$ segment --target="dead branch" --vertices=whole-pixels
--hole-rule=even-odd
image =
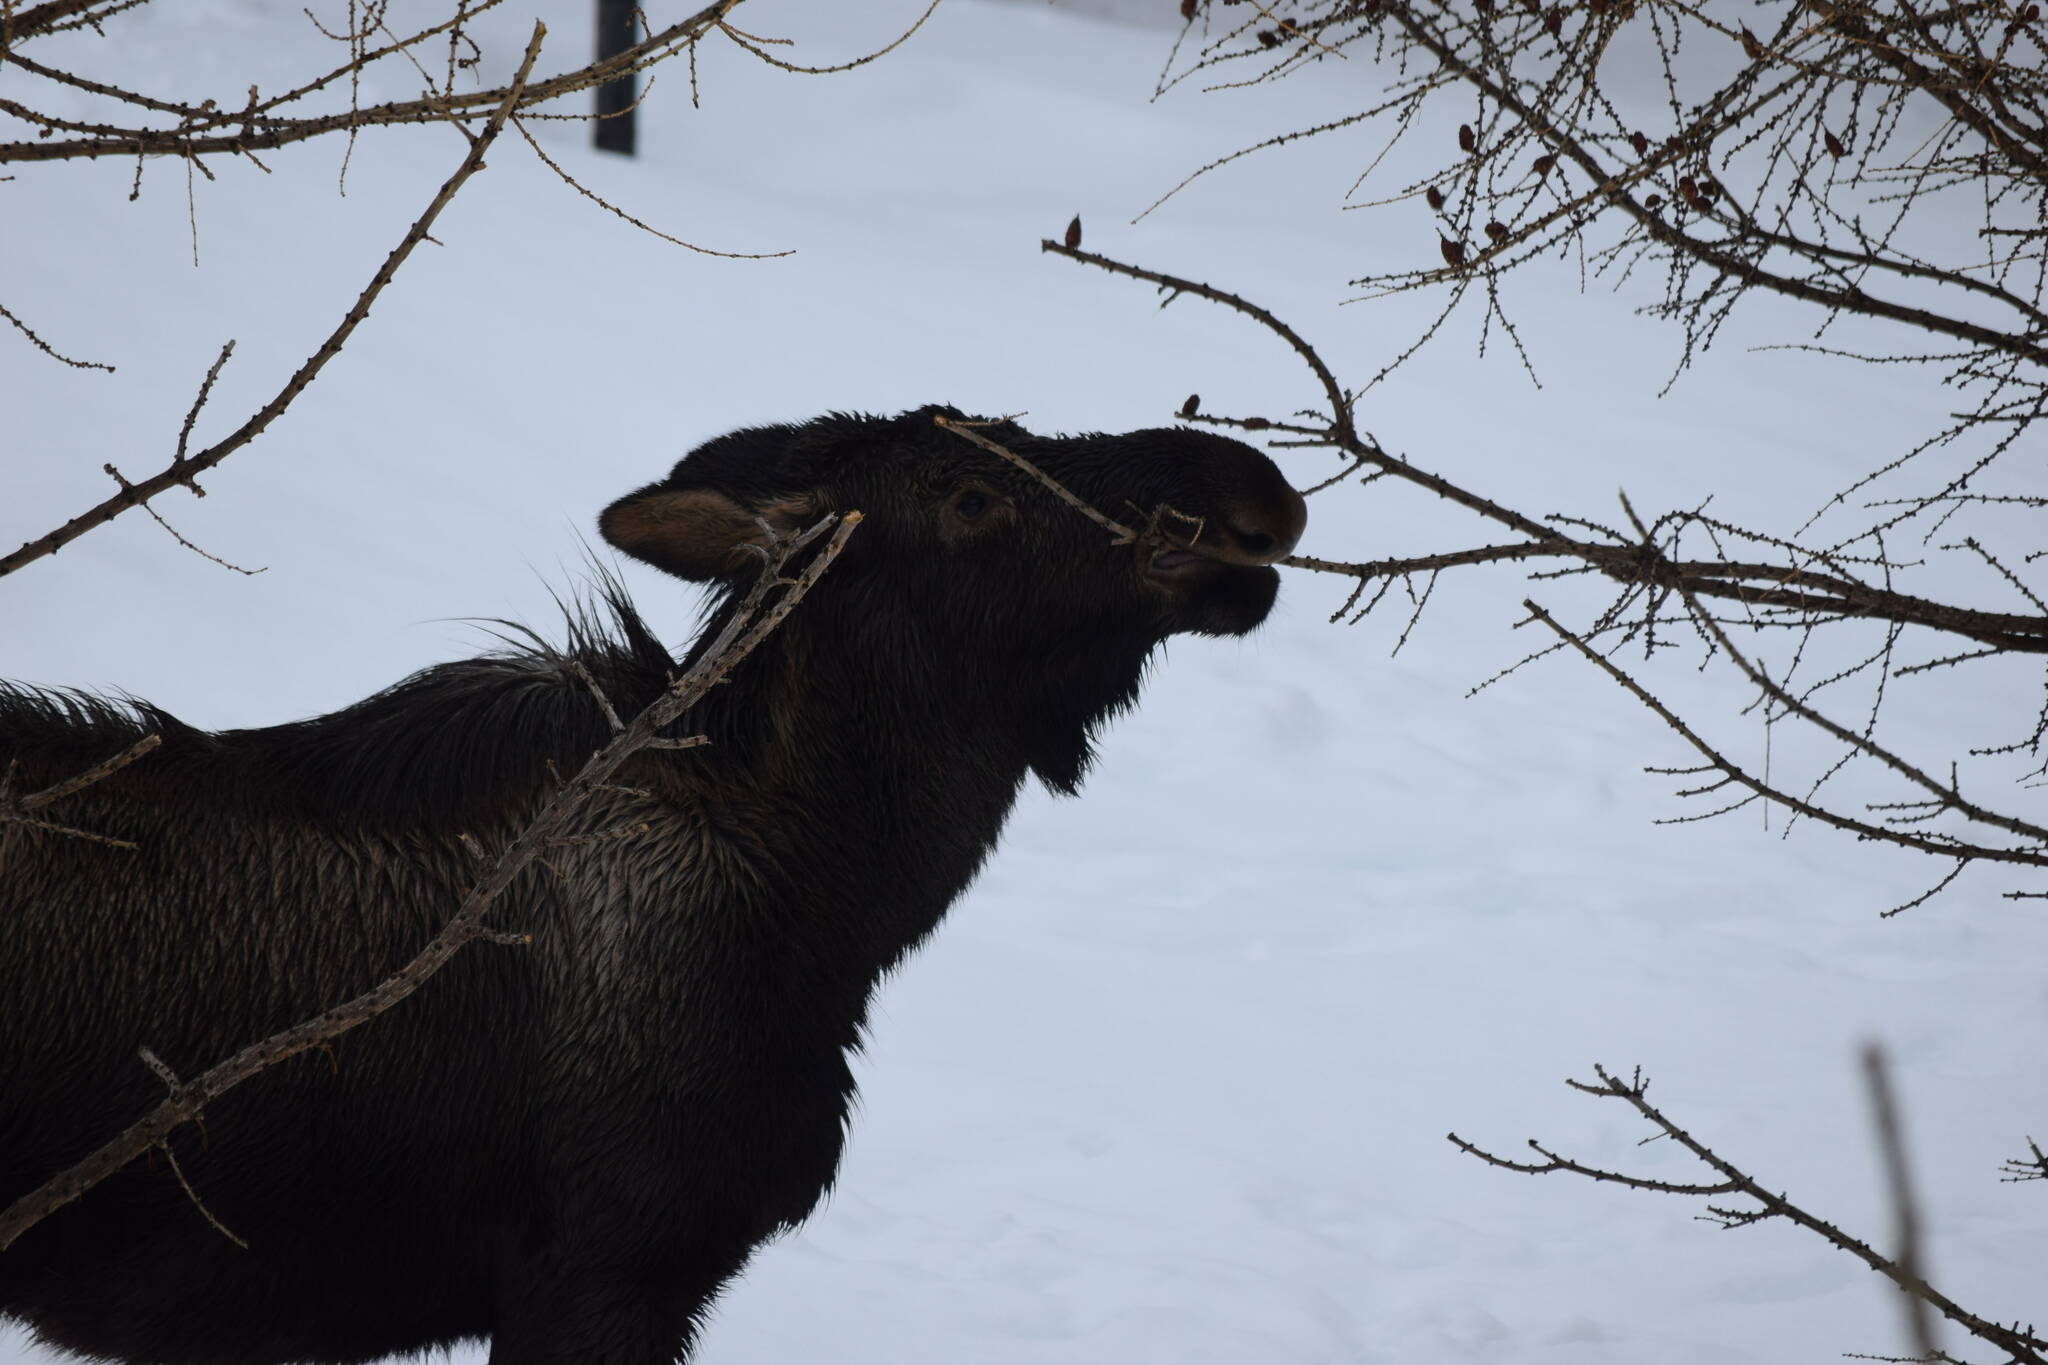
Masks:
[[[137,847],[132,841],[54,823],[37,817],[34,813],[80,792],[154,751],[161,743],[161,737],[154,733],[144,736],[119,752],[81,772],[34,793],[18,796],[12,791],[18,761],[10,760],[7,769],[0,773],[0,826],[14,824],[132,851]]]
[[[203,1202],[178,1161],[168,1134],[153,1151],[161,1151],[188,1200],[212,1227],[240,1249],[249,1250],[249,1243],[225,1226]],[[182,1084],[173,1069],[148,1047],[137,1048],[140,1059],[164,1084],[174,1096],[179,1092]]]
[[[1951,455],[1947,469],[1902,501],[1885,525],[1920,518],[1938,528],[2048,404],[2048,253],[2039,248],[2048,204],[2048,48],[2039,12],[2021,3],[1923,7],[1914,0],[1766,0],[1740,13],[1704,0],[1597,0],[1567,5],[1490,0],[1452,6],[1429,0],[1303,0],[1282,20],[1225,18],[1230,0],[1193,0],[1158,90],[1209,74],[1228,87],[1281,79],[1326,56],[1348,56],[1369,93],[1355,111],[1258,139],[1197,169],[1161,198],[1252,153],[1379,123],[1388,135],[1352,184],[1346,208],[1408,212],[1426,203],[1429,225],[1389,220],[1421,259],[1351,281],[1366,299],[1419,289],[1444,291],[1445,312],[1386,369],[1402,364],[1462,304],[1476,299],[1519,347],[1503,292],[1514,272],[1563,257],[1618,283],[1657,269],[1664,285],[1645,311],[1682,324],[1681,371],[1705,351],[1749,292],[1761,289],[1818,309],[1823,331],[1848,317],[1901,326],[1936,344],[1858,360],[1933,367],[1976,400],[1941,429],[1836,495],[1826,507],[1841,507],[1860,486]],[[1365,202],[1353,198],[1397,145],[1448,118],[1462,120],[1420,173]]]
[[[520,118],[586,118],[541,107],[637,73],[684,52],[694,66],[697,43],[714,32],[774,64],[800,69],[762,50],[760,40],[729,26],[727,18],[742,0],[716,0],[657,32],[642,23],[643,40],[605,59],[553,76],[537,76],[532,44],[512,83],[491,89],[462,90],[456,78],[482,60],[467,27],[503,0],[458,0],[441,19],[401,32],[390,27],[385,6],[351,11],[345,31],[332,32],[307,15],[325,36],[347,45],[348,60],[266,98],[251,84],[244,99],[172,100],[96,80],[39,60],[28,51],[40,37],[102,22],[144,0],[54,0],[28,9],[0,5],[0,66],[17,66],[29,84],[1,82],[0,113],[27,122],[40,136],[0,146],[0,162],[135,156],[137,193],[147,157],[167,154],[183,160],[189,182],[194,171],[213,178],[205,157],[243,155],[267,171],[255,153],[331,133],[346,134],[350,145],[368,127],[446,121],[468,139],[471,153],[398,245],[333,332],[272,399],[225,439],[193,456],[186,453],[192,426],[234,344],[230,341],[200,387],[169,465],[144,480],[128,481],[110,461],[108,471],[122,484],[118,493],[0,559],[0,577],[42,558],[132,507],[148,504],[175,483],[204,495],[195,477],[262,434],[342,347],[410,251],[429,235],[442,208],[475,170],[509,118],[548,167],[574,190],[638,228],[694,251],[746,260],[789,254],[731,252],[702,247],[640,221],[579,182],[528,134]],[[427,88],[419,99],[365,105],[360,97],[365,72],[391,60],[409,64]],[[46,82],[114,105],[112,121],[62,117],[36,104],[35,82]],[[53,359],[82,368],[112,368],[62,355],[13,314],[0,307],[0,315]],[[347,107],[305,114],[297,112],[344,93]],[[181,544],[227,567],[250,573],[197,547],[164,522]],[[898,46],[924,23],[923,16],[906,32],[862,63]],[[432,54],[445,39],[446,64]]]
[[[731,259],[750,260],[776,259],[794,254],[792,250],[761,253],[732,252],[701,246],[663,232],[620,209],[579,182],[547,153],[519,119],[515,118],[512,124],[535,154],[557,177],[579,194],[632,226],[660,239],[699,254]]]
[[[1626,504],[1628,532],[1567,515],[1532,516],[1390,453],[1354,425],[1355,398],[1308,341],[1264,307],[1214,286],[1045,240],[1042,250],[1157,286],[1170,301],[1184,294],[1211,300],[1250,318],[1280,338],[1308,367],[1324,397],[1324,412],[1294,421],[1202,414],[1197,401],[1183,406],[1179,418],[1265,438],[1276,446],[1332,449],[1345,459],[1343,470],[1308,491],[1317,492],[1357,474],[1364,480],[1389,479],[1434,494],[1524,538],[1516,541],[1404,558],[1352,563],[1299,555],[1282,561],[1290,566],[1353,577],[1359,585],[1331,619],[1361,620],[1383,600],[1388,585],[1451,568],[1488,563],[1564,561],[1571,567],[1535,575],[1591,571],[1613,583],[1618,594],[1589,630],[1572,630],[1532,602],[1523,603],[1535,619],[1629,690],[1699,752],[1716,778],[1688,796],[1734,787],[1855,835],[1956,860],[1938,893],[1972,860],[2048,868],[2048,830],[1970,800],[1875,740],[1824,715],[1808,698],[1831,678],[1795,695],[1786,678],[1767,677],[1735,643],[1731,628],[1793,630],[1805,638],[1820,625],[1860,620],[1959,636],[1987,648],[1937,661],[1952,664],[1993,654],[2048,654],[2048,616],[1959,606],[1903,591],[1894,584],[1900,565],[1881,552],[1858,556],[1837,547],[1815,549],[1716,520],[1699,509],[1668,512],[1645,525]],[[1852,755],[1873,759],[1926,794],[1924,800],[1895,805],[1885,819],[1865,819],[1828,808],[1813,798],[1761,779],[1733,762],[1610,659],[1598,641],[1641,642],[1648,654],[1661,647],[1658,632],[1683,622],[1711,653],[1723,654],[1763,696],[1774,718],[1794,717],[1846,747],[1833,772]],[[2012,836],[2017,844],[1987,842],[1912,828],[1943,812]],[[1974,554],[2031,607],[2038,596],[1997,557],[1966,536],[1955,549]],[[2048,706],[2031,736],[2016,746],[2038,750],[2048,737]],[[1778,558],[1747,558],[1729,554],[1730,542],[1762,548]],[[1680,553],[1681,541],[1700,538],[1713,557]],[[1891,668],[1891,639],[1877,656],[1883,677]],[[1733,607],[1726,619],[1708,608],[1709,601]],[[1381,588],[1354,613],[1369,583]],[[1415,598],[1416,615],[1429,598]]]
[[[1402,560],[1350,563],[1303,557],[1284,560],[1291,566],[1371,580],[1463,564],[1539,558],[1575,558],[1619,582],[1643,582],[1736,602],[1748,608],[1787,608],[1815,617],[1889,620],[1962,636],[2006,650],[2048,653],[2048,616],[1963,608],[1872,585],[1848,575],[1793,564],[1734,560],[1674,560],[1666,557],[1646,568],[1639,545],[1620,538],[1605,542],[1580,538],[1395,456],[1357,432],[1352,419],[1353,400],[1312,345],[1270,311],[1227,291],[1187,278],[1140,267],[1044,239],[1040,249],[1157,286],[1172,297],[1183,293],[1217,302],[1259,322],[1295,351],[1315,376],[1328,404],[1329,421],[1320,427],[1256,417],[1233,418],[1191,413],[1184,419],[1259,433],[1278,433],[1342,451],[1351,461],[1336,480],[1365,468],[1397,478],[1528,537],[1526,542]]]
[[[2016,1183],[2038,1180],[2048,1180],[2048,1155],[2034,1139],[2028,1137],[2029,1156],[2013,1159],[2002,1164],[2001,1169],[2004,1174],[2001,1178],[2008,1183]]]
[[[453,33],[500,0],[479,0],[442,21],[374,46],[358,34],[349,61],[282,94],[260,99],[253,90],[244,104],[207,100],[197,104],[161,99],[95,82],[33,60],[20,51],[23,42],[59,30],[55,20],[31,22],[52,4],[16,16],[0,49],[0,64],[12,63],[30,74],[174,119],[171,126],[112,124],[59,118],[11,98],[0,99],[0,110],[50,133],[74,133],[0,145],[0,163],[124,156],[174,155],[183,158],[244,154],[285,146],[323,135],[393,125],[492,118],[501,123],[500,108],[520,113],[644,70],[693,46],[743,0],[718,0],[614,55],[551,77],[486,90],[460,91],[450,81],[419,98],[298,117],[281,112],[394,56],[408,56],[422,43]]]
[[[986,436],[977,428],[983,424],[954,421],[940,414],[934,418],[936,424],[955,435],[1007,461],[1040,483],[1061,500],[1110,533],[1114,544],[1134,544],[1140,539],[1140,533],[1095,508],[1019,453]]]
[[[207,375],[179,438],[179,450],[166,467],[150,477],[131,483],[124,480],[120,492],[0,559],[0,577],[54,553],[73,540],[178,484],[200,492],[194,478],[255,439],[306,389],[345,344],[416,246],[426,239],[441,212],[473,174],[483,167],[485,156],[521,97],[545,36],[545,26],[537,21],[518,71],[497,108],[474,139],[465,158],[390,253],[332,333],[264,406],[225,439],[189,457],[183,451],[191,424],[233,347],[230,342]]]
[[[1744,1227],[1779,1217],[1818,1236],[1893,1282],[1905,1294],[1976,1338],[2006,1352],[2014,1365],[2048,1365],[2048,1340],[2029,1327],[2001,1325],[1972,1313],[1924,1281],[1910,1266],[1876,1251],[1872,1246],[1770,1189],[1674,1122],[1645,1098],[1649,1082],[1638,1068],[1627,1081],[1596,1064],[1596,1084],[1569,1079],[1565,1084],[1582,1093],[1605,1099],[1620,1099],[1655,1128],[1654,1136],[1673,1140],[1718,1178],[1693,1184],[1658,1180],[1584,1163],[1555,1153],[1533,1139],[1527,1144],[1542,1159],[1523,1163],[1500,1157],[1450,1132],[1446,1138],[1458,1148],[1494,1166],[1526,1174],[1566,1173],[1639,1190],[1704,1198],[1738,1194],[1751,1202],[1751,1207],[1708,1204],[1702,1218],[1725,1229]]]
[[[1752,244],[1743,250],[1675,226],[1623,188],[1646,178],[1645,173],[1679,161],[1679,151],[1627,171],[1595,155],[1588,143],[1552,122],[1511,84],[1467,60],[1459,45],[1415,6],[1399,3],[1387,6],[1389,14],[1414,43],[1508,114],[1553,154],[1580,166],[1603,200],[1629,217],[1653,241],[1712,269],[1716,274],[1834,311],[1851,312],[1896,322],[2039,363],[2048,363],[2048,351],[2025,334],[1984,327],[1964,318],[1877,297],[1848,282],[1832,286],[1765,268],[1761,263],[1769,248],[1788,249],[1827,264],[1844,257],[1854,264],[1947,283],[1976,292],[1988,290],[2039,325],[2043,318],[2026,300],[1953,271],[1943,271],[1869,252],[1844,251],[1825,242],[1809,242],[1790,234],[1753,229],[1737,239]],[[1469,260],[1447,269],[1458,273],[1511,250],[1517,239],[1511,232]],[[1723,128],[1695,123],[1677,135],[1683,148],[1707,142]],[[1680,186],[1677,194],[1690,207],[1698,203],[1703,220],[1718,225],[1695,177],[1680,177],[1694,184],[1690,198]],[[1432,270],[1420,273],[1415,282],[1441,282],[1454,274]],[[1596,212],[1594,196],[1587,197],[1581,210]]]
[[[18,317],[1,305],[0,315],[42,352],[60,363],[73,368],[102,370],[107,373],[115,373],[115,366],[105,363],[79,360],[61,354]]]
[[[170,1082],[171,1094],[113,1140],[0,1211],[0,1251],[5,1251],[28,1229],[150,1150],[164,1147],[173,1130],[199,1117],[207,1104],[290,1056],[324,1045],[409,998],[467,944],[494,934],[483,922],[491,906],[522,871],[563,840],[568,823],[633,754],[656,745],[660,732],[706,695],[773,632],[829,568],[862,518],[851,510],[784,541],[725,626],[698,660],[551,795],[519,835],[484,869],[440,932],[406,965],[370,989],[314,1017],[252,1044],[187,1082]],[[818,547],[794,578],[783,572],[814,546]],[[78,789],[84,775],[56,788]]]
[[[1526,598],[1523,604],[1530,615],[1653,711],[1729,781],[1799,814],[1859,836],[1949,858],[1990,861],[2048,868],[2048,846],[2014,847],[1974,844],[1919,834],[1846,816],[1818,805],[1757,778],[1717,750],[1680,717],[1579,634],[1562,625],[1538,604]]]
[[[1869,739],[1840,725],[1790,693],[1737,648],[1721,623],[1688,597],[1687,606],[1702,629],[1711,636],[1745,677],[1785,713],[1793,714],[1837,740],[1873,758],[1929,794],[1937,809],[1955,811],[1969,820],[2006,831],[2041,847],[2048,847],[2048,829],[1988,809],[1964,798],[1953,782],[1943,785],[1922,770]]]
[[[767,44],[789,44],[789,39],[765,39],[739,30],[721,17],[717,22],[718,27],[737,45],[768,64],[796,74],[836,74],[870,64],[900,47],[922,27],[939,5],[940,0],[931,0],[926,8],[910,26],[896,38],[880,48],[845,62],[821,67],[806,66],[785,61],[764,49]]]
[[[36,793],[22,797],[13,803],[13,808],[22,812],[33,811],[67,798],[101,781],[155,750],[162,743],[159,735],[151,734],[143,737],[111,757],[72,777],[56,783]]]

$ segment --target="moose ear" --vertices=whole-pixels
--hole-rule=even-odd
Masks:
[[[724,493],[708,488],[676,488],[654,485],[624,497],[607,508],[598,519],[603,539],[625,553],[686,580],[703,581],[726,577],[757,559],[751,548],[766,548],[770,531],[780,535],[798,528],[816,509],[810,498],[781,496],[751,507]]]

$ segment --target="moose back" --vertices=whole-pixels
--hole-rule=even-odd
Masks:
[[[352,1361],[488,1337],[494,1362],[667,1362],[687,1354],[711,1299],[766,1238],[805,1219],[834,1179],[853,1087],[847,1064],[878,978],[931,930],[980,868],[1027,775],[1074,792],[1099,725],[1133,702],[1151,652],[1174,633],[1241,635],[1266,617],[1306,509],[1274,464],[1243,443],[1187,429],[1041,439],[1007,423],[988,432],[1111,516],[1171,532],[1120,544],[1022,471],[942,430],[925,408],[893,419],[835,416],[719,437],[602,514],[600,532],[622,552],[715,592],[701,652],[758,568],[763,540],[857,508],[865,522],[801,607],[671,733],[708,735],[708,747],[643,751],[579,816],[578,834],[529,871],[495,904],[491,923],[530,945],[474,944],[401,1006],[223,1096],[152,1159],[136,1162],[30,1229],[0,1259],[0,1310],[62,1349],[134,1362]],[[42,812],[68,829],[133,842],[133,850],[18,820],[0,828],[0,1205],[23,1196],[134,1121],[163,1094],[139,1047],[187,1075],[383,980],[435,934],[478,872],[476,849],[502,846],[610,731],[590,681],[625,715],[659,695],[679,666],[611,588],[606,611],[572,619],[568,638],[431,668],[336,714],[271,728],[204,734],[145,704],[16,687],[0,691],[0,755],[20,792],[63,781],[154,732],[157,751]]]

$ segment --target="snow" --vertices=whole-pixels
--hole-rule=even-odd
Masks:
[[[1465,693],[1539,642],[1511,628],[1528,593],[1569,614],[1579,590],[1490,571],[1447,577],[1405,648],[1390,658],[1405,611],[1334,628],[1343,581],[1294,574],[1271,623],[1246,642],[1177,641],[1077,802],[1030,795],[989,871],[880,999],[854,1139],[833,1202],[730,1289],[701,1351],[705,1362],[1131,1362],[1787,1361],[1902,1349],[1894,1293],[1854,1261],[1783,1223],[1716,1232],[1676,1199],[1487,1169],[1444,1141],[1447,1128],[1510,1156],[1533,1134],[1578,1157],[1679,1180],[1699,1172],[1615,1105],[1571,1094],[1560,1079],[1643,1064],[1669,1113],[1776,1189],[1880,1244],[1890,1233],[1854,1052],[1873,1036],[1893,1049],[1938,1283],[1987,1318],[2034,1313],[2048,1230],[2042,1191],[1996,1180],[2041,1121],[2035,1087],[2048,1026],[2048,927],[2011,878],[1974,870],[1928,906],[1882,921],[1947,866],[1757,814],[1671,827],[1677,738],[1583,662],[1555,656],[1467,700]],[[336,362],[271,433],[160,510],[202,547],[263,574],[230,575],[133,514],[20,573],[0,591],[1,668],[28,681],[126,688],[206,726],[262,724],[332,708],[479,640],[469,617],[553,618],[552,594],[578,581],[594,511],[704,438],[753,422],[947,401],[1059,431],[1159,425],[1195,389],[1208,410],[1280,414],[1317,396],[1293,358],[1244,322],[1038,252],[1078,210],[1090,247],[1238,289],[1289,319],[1348,377],[1371,374],[1415,334],[1420,300],[1343,306],[1348,278],[1436,253],[1422,213],[1338,211],[1372,134],[1282,151],[1201,180],[1135,227],[1126,222],[1197,165],[1260,136],[1356,108],[1359,71],[1325,69],[1269,90],[1148,99],[1171,32],[1022,5],[949,0],[905,47],[854,73],[798,78],[708,44],[693,109],[680,66],[663,69],[631,163],[585,151],[579,125],[534,125],[553,157],[625,210],[695,243],[793,257],[741,262],[691,254],[622,225],[559,183],[509,134]],[[152,162],[131,204],[132,163],[28,165],[0,189],[5,304],[65,352],[119,365],[116,377],[66,370],[0,336],[1,541],[28,539],[106,494],[106,460],[137,477],[164,462],[197,382],[226,338],[239,342],[197,432],[224,435],[311,351],[462,154],[454,132],[426,127],[365,133],[338,194],[339,142],[216,165],[187,204],[182,166]],[[1798,316],[1760,306],[1663,400],[1678,338],[1566,268],[1517,292],[1541,390],[1466,321],[1371,396],[1361,417],[1393,449],[1528,511],[1613,516],[1618,486],[1647,509],[1698,501],[1782,531],[1946,407],[1897,375],[1742,347],[1805,335]],[[240,90],[252,66],[308,71],[333,54],[293,4],[192,0],[126,15],[122,45],[77,36],[41,56],[177,91]],[[2032,716],[2032,677],[1995,669],[1898,684],[1892,740],[1933,765]],[[1470,519],[1384,483],[1318,495],[1304,551],[1348,560],[1477,543]],[[815,63],[846,60],[900,33],[921,3],[758,0],[740,21]],[[1649,676],[1743,757],[1761,759],[1762,734],[1727,675],[1672,662]],[[643,609],[680,641],[695,601],[633,569]],[[531,17],[497,12],[484,36],[490,78],[511,68]],[[584,19],[551,8],[550,63],[579,53]],[[6,1365],[55,1359],[16,1333],[0,1342]],[[1327,455],[1291,454],[1303,484],[1328,471]]]

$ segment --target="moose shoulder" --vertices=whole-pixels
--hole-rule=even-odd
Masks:
[[[673,731],[710,736],[709,748],[645,751],[582,814],[580,832],[625,835],[566,843],[499,900],[491,921],[532,944],[471,947],[405,1005],[229,1094],[170,1140],[177,1161],[138,1162],[29,1230],[0,1260],[0,1309],[60,1348],[132,1362],[353,1361],[488,1336],[494,1362],[666,1362],[686,1353],[711,1299],[765,1238],[804,1219],[833,1180],[852,1093],[848,1067],[877,978],[935,926],[981,865],[1028,774],[1070,793],[1087,767],[1093,730],[1134,699],[1149,653],[1173,633],[1242,634],[1267,616],[1304,504],[1266,457],[1231,439],[1180,429],[1042,439],[1006,423],[990,433],[1101,509],[1174,537],[1119,545],[1023,473],[936,427],[929,408],[891,419],[838,416],[719,437],[603,513],[603,536],[628,555],[715,590],[706,647],[775,535],[856,508],[866,521],[800,609]],[[0,1205],[24,1195],[128,1124],[161,1094],[137,1047],[187,1074],[380,981],[435,933],[478,870],[473,848],[500,846],[609,732],[585,675],[624,713],[660,693],[677,666],[614,590],[610,622],[574,621],[570,639],[432,668],[337,714],[268,729],[202,734],[147,706],[17,688],[0,693],[0,755],[21,791],[70,777],[153,731],[160,749],[63,803],[62,824],[135,843],[133,852],[17,822],[0,831]],[[179,1175],[249,1247],[236,1247],[193,1205]]]

